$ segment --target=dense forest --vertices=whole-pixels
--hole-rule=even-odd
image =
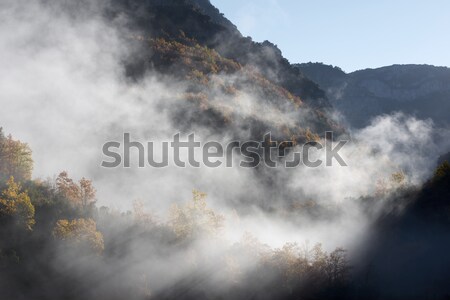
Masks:
[[[173,205],[168,214],[167,220],[156,220],[138,200],[133,203],[133,211],[121,212],[96,206],[96,192],[91,181],[85,178],[75,181],[62,171],[54,180],[44,181],[31,179],[32,160],[31,151],[26,143],[7,137],[0,131],[1,196],[0,201],[1,240],[0,249],[1,282],[0,289],[3,299],[155,299],[204,299],[220,297],[234,298],[260,297],[265,298],[301,295],[343,295],[348,287],[350,270],[344,249],[339,248],[329,253],[325,252],[320,245],[298,245],[290,242],[278,249],[273,249],[259,242],[249,232],[240,242],[223,249],[212,249],[210,253],[191,252],[197,242],[219,244],[224,216],[208,207],[206,194],[194,189],[191,200],[182,205]],[[145,263],[166,256],[175,257],[179,264],[170,266],[175,270],[189,268],[190,272],[173,284],[163,288],[148,279],[154,276],[153,272],[158,272],[158,266],[140,268],[138,259]],[[212,289],[216,281],[220,283],[221,289]],[[125,282],[121,276],[128,276]]]

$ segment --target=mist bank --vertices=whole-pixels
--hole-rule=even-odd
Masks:
[[[34,176],[23,180],[23,191],[28,191],[31,204],[36,208],[36,224],[32,233],[25,231],[8,249],[8,274],[14,274],[1,288],[6,291],[10,285],[18,288],[9,290],[15,297],[28,281],[34,283],[22,298],[37,295],[46,298],[178,298],[195,299],[219,296],[264,298],[267,291],[260,286],[277,287],[267,298],[301,295],[347,296],[351,265],[364,270],[365,249],[371,246],[377,223],[391,213],[402,216],[433,172],[437,158],[449,149],[449,133],[432,122],[402,113],[385,114],[375,117],[364,128],[344,130],[321,89],[293,69],[272,44],[248,41],[241,50],[235,44],[243,38],[235,31],[233,38],[220,40],[229,32],[181,1],[179,6],[157,5],[158,0],[135,6],[126,1],[84,2],[78,3],[5,1],[0,4],[2,17],[0,29],[0,118],[4,131],[29,144],[33,152]],[[260,138],[269,130],[277,141],[295,141],[296,147],[310,140],[324,142],[326,129],[335,132],[336,139],[350,140],[341,151],[347,166],[282,168],[154,168],[138,168],[133,160],[129,168],[101,168],[103,143],[120,140],[127,131],[138,141],[160,143],[171,140],[174,134],[195,132],[201,143],[214,140],[224,144],[235,139],[242,141]],[[97,191],[90,205],[73,205],[73,201],[89,185],[84,177],[91,179]],[[189,20],[197,24],[209,24],[212,32],[197,30],[176,16],[175,12],[189,12]],[[16,256],[26,261],[20,268],[10,262],[15,260],[14,247],[19,247]],[[40,249],[34,261],[25,249]],[[326,157],[316,152],[316,158],[326,161]],[[52,284],[63,288],[55,292]],[[163,34],[164,25],[170,35]],[[190,158],[182,153],[183,161]]]

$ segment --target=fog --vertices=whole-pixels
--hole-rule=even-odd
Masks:
[[[380,116],[372,120],[369,126],[360,130],[350,130],[343,139],[351,139],[340,152],[348,167],[339,166],[335,161],[333,167],[260,169],[230,168],[150,168],[102,168],[102,145],[109,140],[121,140],[124,132],[129,132],[135,141],[159,143],[172,140],[173,135],[181,130],[174,119],[174,110],[186,109],[185,116],[193,112],[181,102],[181,96],[186,90],[186,84],[148,71],[142,79],[132,80],[125,75],[124,62],[140,50],[127,28],[127,19],[108,21],[102,15],[102,3],[86,7],[48,1],[3,0],[0,5],[0,124],[6,132],[30,145],[35,163],[34,178],[53,178],[66,169],[73,178],[86,177],[92,179],[97,190],[97,205],[123,211],[131,210],[133,200],[142,200],[146,210],[164,221],[172,203],[184,203],[190,199],[192,188],[208,193],[207,200],[211,207],[222,212],[226,220],[224,233],[215,245],[200,240],[190,248],[197,260],[207,251],[211,261],[220,254],[224,247],[240,240],[247,231],[263,244],[278,248],[287,242],[323,243],[327,251],[341,246],[353,251],[364,239],[367,230],[389,198],[389,193],[405,186],[420,185],[430,174],[439,155],[449,149],[449,133],[442,130],[438,138],[431,120],[420,120],[400,113]],[[125,272],[117,280],[140,269],[166,270],[162,279],[152,278],[154,287],[163,288],[191,272],[184,253],[148,255],[153,250],[135,240],[130,240],[129,255],[120,266],[110,266]],[[269,125],[287,123],[303,117],[308,124],[308,109],[299,113],[264,101],[257,92],[253,93],[249,90],[235,96],[224,95],[215,90],[212,105],[225,105],[241,116],[240,123],[250,115]],[[218,132],[211,128],[195,125],[193,129],[202,142],[216,140],[224,144],[235,136],[241,124],[234,124],[225,132]],[[312,201],[330,214],[311,216],[303,211],[296,216],[289,212],[290,204]],[[360,197],[377,195],[381,184],[384,193],[369,214],[358,201]],[[391,181],[392,173],[403,171],[406,178],[401,187]],[[217,80],[239,80],[228,75],[218,75]],[[178,266],[176,272],[167,271],[173,264]],[[208,266],[206,259],[201,262]]]

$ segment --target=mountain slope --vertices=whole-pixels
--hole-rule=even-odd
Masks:
[[[135,33],[135,38],[129,42],[140,47],[138,53],[126,62],[128,76],[138,79],[149,71],[155,71],[188,83],[195,98],[204,104],[212,101],[211,97],[216,96],[214,102],[219,102],[220,106],[234,106],[226,97],[233,96],[228,92],[232,90],[235,95],[248,94],[255,96],[258,106],[270,107],[280,111],[281,115],[295,113],[300,115],[295,118],[294,124],[279,122],[275,127],[263,120],[265,108],[244,121],[257,136],[262,132],[272,130],[279,133],[278,138],[284,139],[293,137],[297,140],[304,140],[306,131],[310,130],[319,135],[328,130],[343,131],[340,127],[327,116],[331,107],[323,91],[313,82],[304,76],[283,57],[281,51],[270,42],[257,43],[242,36],[233,24],[224,17],[220,13],[209,1],[177,0],[135,2],[126,0],[113,0],[107,15],[113,21],[126,15],[130,31]],[[233,125],[236,118],[228,118],[229,112],[199,109],[209,114],[207,125],[214,124],[218,129],[230,120]],[[225,96],[210,92],[225,86],[218,86],[214,83],[223,76],[236,78],[233,83],[225,87],[228,91]]]
[[[450,94],[450,69],[443,67],[437,67],[426,65],[396,65],[374,69],[368,69],[357,71],[347,74],[338,68],[318,63],[297,64],[300,71],[318,83],[320,87],[326,91],[328,97],[333,104],[347,119],[353,127],[363,127],[368,124],[371,118],[379,115],[399,111],[415,115],[422,119],[430,118],[437,124],[441,126],[449,126]]]

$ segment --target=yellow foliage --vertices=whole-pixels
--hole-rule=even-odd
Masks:
[[[87,179],[83,177],[78,183],[78,184],[71,179],[65,171],[60,173],[56,180],[56,184],[58,191],[66,197],[73,205],[82,207],[86,207],[95,202],[96,191],[92,184],[92,181]]]
[[[438,166],[438,167],[435,171],[433,178],[434,181],[438,181],[443,178],[444,178],[450,174],[450,165],[448,161],[444,161],[443,163]]]
[[[185,40],[186,44],[176,41],[160,38],[156,39],[150,39],[150,45],[153,50],[159,57],[163,61],[173,63],[178,63],[181,68],[185,67],[193,68],[205,74],[215,74],[221,72],[231,72],[239,70],[241,67],[238,63],[230,59],[225,58],[218,54],[216,51],[205,46],[202,46],[192,40]]]
[[[31,202],[27,192],[20,192],[21,188],[20,184],[19,184],[14,181],[14,177],[11,176],[7,183],[7,187],[2,193],[0,200],[0,216],[7,216],[12,217],[17,224],[27,230],[32,230],[32,228],[35,223],[34,217],[35,209]]]
[[[397,172],[395,172],[392,174],[391,175],[391,180],[395,185],[399,186],[404,184],[406,180],[406,176],[404,172],[401,170]]]
[[[311,132],[311,131],[308,127],[305,132],[305,138],[307,142],[312,142],[321,140],[320,139],[320,137],[316,134]]]
[[[204,85],[207,85],[209,82],[209,80],[207,76],[201,71],[194,69],[187,75],[187,79],[190,80],[195,81]]]
[[[57,222],[53,230],[53,236],[58,239],[62,241],[66,241],[73,244],[78,247],[79,246],[86,248],[98,254],[102,253],[104,249],[104,245],[103,236],[96,228],[96,224],[94,220],[90,219],[83,219],[81,218],[70,221],[65,219],[57,221]]]
[[[31,178],[33,166],[32,154],[31,150],[27,144],[13,139],[11,135],[5,137],[2,131],[2,128],[0,128],[0,179],[6,179],[11,176],[13,176],[20,181],[25,180],[30,180]]]

